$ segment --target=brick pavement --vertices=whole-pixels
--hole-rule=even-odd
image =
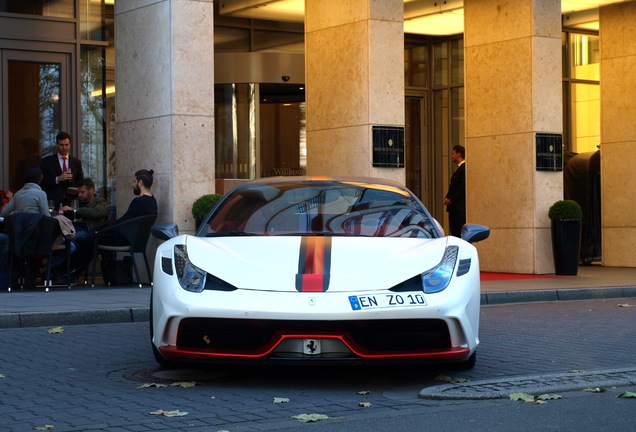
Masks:
[[[397,412],[411,413],[419,407],[431,412],[450,412],[475,401],[429,401],[416,397],[421,389],[444,384],[434,379],[439,374],[470,379],[474,381],[527,375],[636,366],[636,344],[635,307],[618,307],[636,301],[632,299],[513,304],[482,307],[481,342],[477,364],[473,370],[460,372],[443,367],[409,366],[299,367],[231,366],[191,367],[178,371],[158,371],[149,346],[148,322],[66,326],[62,334],[49,334],[46,327],[0,328],[0,384],[0,431],[24,431],[48,424],[57,432],[167,431],[182,430],[208,431],[229,430],[233,432],[288,429],[304,426],[289,417],[303,413],[323,413],[336,419],[333,428],[338,431],[337,422],[362,416],[392,417]],[[152,381],[168,382],[196,380],[202,383],[195,387],[138,388],[141,384]],[[169,418],[147,414],[158,409],[188,411],[188,416]],[[289,397],[290,403],[274,404],[273,397]],[[361,401],[370,402],[373,406],[366,411],[357,405]],[[366,397],[356,393],[364,390],[371,391]]]

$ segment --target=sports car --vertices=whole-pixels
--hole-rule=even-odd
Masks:
[[[167,366],[187,360],[316,361],[376,361],[383,360],[450,361],[467,368],[474,366],[479,338],[480,287],[478,254],[471,242],[487,239],[490,229],[479,225],[465,224],[461,238],[445,236],[440,225],[409,190],[395,182],[375,178],[277,177],[245,182],[223,197],[194,235],[178,235],[174,225],[152,233],[165,239],[156,252],[151,303],[151,341],[156,361]]]

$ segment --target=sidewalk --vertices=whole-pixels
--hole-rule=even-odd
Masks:
[[[98,286],[94,288],[80,286],[76,286],[69,290],[61,287],[53,288],[50,292],[38,291],[24,291],[0,292],[0,328],[5,328],[83,324],[149,321],[149,309],[150,287],[146,286],[140,288],[134,285],[116,287]],[[552,278],[482,281],[481,301],[483,305],[526,302],[636,297],[636,268],[614,268],[597,266],[579,267],[579,274],[575,276]]]

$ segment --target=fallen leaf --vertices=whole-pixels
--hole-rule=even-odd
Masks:
[[[178,410],[169,411],[161,410],[156,410],[158,411],[151,412],[148,414],[157,415],[162,415],[168,417],[178,417],[185,416],[189,413],[187,412],[182,412]]]
[[[529,402],[534,402],[535,400],[535,396],[526,393],[518,392],[517,393],[513,393],[509,395],[510,400],[517,401],[522,400],[520,401]]]
[[[627,304],[619,304],[618,307],[626,307],[624,308],[634,307],[634,305],[629,304],[625,303]]]
[[[538,404],[546,404],[549,403],[544,400],[536,400],[535,403]]]
[[[559,395],[544,394],[537,396],[521,392],[517,393],[513,393],[509,395],[510,400],[517,401],[532,402],[540,404],[544,404],[548,400],[554,400],[563,398]]]
[[[189,382],[175,382],[170,385],[173,386],[179,386],[185,388],[190,388],[195,387],[195,386],[200,384],[199,382],[191,381]]]
[[[64,328],[60,326],[59,327],[55,327],[48,330],[47,329],[47,333],[51,334],[55,334],[62,333],[64,332]]]
[[[598,393],[604,392],[608,391],[606,389],[599,387],[595,387],[597,388],[586,388],[582,390],[584,391]]]
[[[356,393],[359,395],[366,395],[370,394],[370,391],[360,391]]]
[[[462,378],[450,377],[442,375],[439,375],[433,380],[438,381],[442,381],[452,383],[462,383],[470,381],[469,379]]]
[[[273,403],[277,404],[290,402],[290,399],[288,398],[278,397],[274,397]]]
[[[619,398],[636,398],[636,393],[627,391],[622,393],[617,396]]]
[[[153,383],[147,383],[139,386],[137,387],[140,388],[148,388],[153,387],[160,388],[169,387],[165,384]]]
[[[323,420],[330,418],[326,415],[321,414],[317,414],[313,413],[315,414],[302,414],[295,416],[290,417],[296,419],[302,422],[313,422]]]
[[[39,427],[35,427],[33,428],[34,430],[43,431],[51,429],[55,428],[54,427],[53,425],[46,425]]]
[[[358,402],[358,407],[364,407],[366,408],[371,407],[371,403],[367,402]]]
[[[553,400],[562,399],[562,396],[558,395],[543,394],[535,398],[538,400],[544,401],[549,400]]]

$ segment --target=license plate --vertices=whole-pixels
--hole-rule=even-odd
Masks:
[[[424,298],[423,294],[416,293],[414,294],[393,294],[371,295],[367,295],[349,296],[349,300],[352,310],[362,310],[376,308],[386,308],[412,306],[426,306],[426,302]]]

